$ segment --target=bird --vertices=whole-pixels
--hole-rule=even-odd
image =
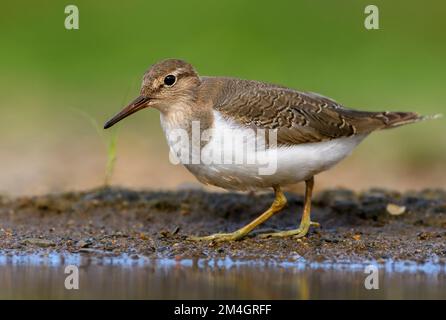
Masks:
[[[413,112],[375,112],[355,110],[344,106],[332,99],[316,93],[296,90],[284,86],[257,81],[226,77],[200,76],[191,64],[181,59],[166,59],[153,64],[143,75],[140,95],[104,124],[104,129],[109,128],[121,120],[142,109],[155,108],[160,112],[160,122],[172,154],[202,183],[230,190],[255,190],[272,188],[276,197],[270,207],[258,217],[243,227],[230,233],[218,233],[206,236],[189,236],[188,240],[221,242],[240,240],[261,224],[286,207],[287,200],[282,189],[286,185],[305,182],[305,190],[303,211],[299,226],[295,229],[259,234],[261,238],[305,237],[312,226],[319,227],[319,223],[311,221],[311,202],[314,185],[314,176],[329,169],[349,155],[358,144],[372,132],[413,123],[439,116],[423,116]],[[272,164],[270,170],[261,171],[268,165],[268,159]],[[204,137],[204,132],[211,132]],[[239,156],[238,161],[233,160]],[[249,156],[252,161],[248,163]]]

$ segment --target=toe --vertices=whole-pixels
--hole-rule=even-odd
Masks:
[[[192,236],[188,237],[187,240],[194,241],[212,241],[216,242],[233,241],[238,240],[237,234],[233,233],[217,233],[219,234],[215,234],[207,236],[200,237]]]
[[[279,231],[281,232],[268,233],[259,235],[260,238],[270,238],[274,237],[276,238],[283,237],[287,237],[296,235],[300,233],[302,231],[299,229],[294,229],[296,230]]]

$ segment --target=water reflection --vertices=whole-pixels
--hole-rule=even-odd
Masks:
[[[331,298],[364,299],[417,299],[446,298],[446,267],[438,264],[434,261],[423,264],[390,261],[379,265],[379,290],[367,290],[364,286],[364,264],[338,263],[316,263],[308,264],[304,261],[286,262],[244,261],[234,261],[227,258],[219,260],[198,260],[151,259],[126,255],[91,257],[87,254],[68,254],[40,253],[23,255],[13,254],[0,254],[0,298],[5,299],[23,298],[28,299],[87,299],[91,298],[136,299],[209,299],[215,298],[228,299],[327,299]],[[66,290],[64,286],[65,277],[64,270],[66,265],[79,265],[79,290]]]

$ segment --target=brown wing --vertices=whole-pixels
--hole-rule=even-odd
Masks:
[[[278,137],[278,144],[296,144],[318,142],[361,134],[366,134],[376,130],[393,127],[408,123],[419,121],[421,118],[418,114],[410,112],[369,112],[347,109],[333,100],[314,93],[300,92],[283,87],[254,81],[231,79],[221,82],[222,89],[217,97],[214,108],[239,123],[254,128],[277,129]]]

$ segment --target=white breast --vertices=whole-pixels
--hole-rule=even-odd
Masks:
[[[264,148],[264,133],[274,139],[274,132],[255,132],[250,129],[242,128],[236,124],[223,118],[219,112],[214,111],[214,128],[210,136],[209,142],[199,151],[199,155],[195,154],[195,159],[200,158],[200,163],[191,163],[190,159],[183,164],[203,183],[214,185],[227,189],[233,189],[244,190],[270,187],[276,185],[284,185],[296,183],[307,179],[316,174],[328,169],[350,154],[355,147],[364,139],[366,135],[360,135],[323,142],[303,144],[292,146],[285,146]],[[165,123],[160,118],[171,149],[175,154],[180,155],[179,149],[185,150],[187,146],[171,142],[173,141],[169,135],[173,128]]]

